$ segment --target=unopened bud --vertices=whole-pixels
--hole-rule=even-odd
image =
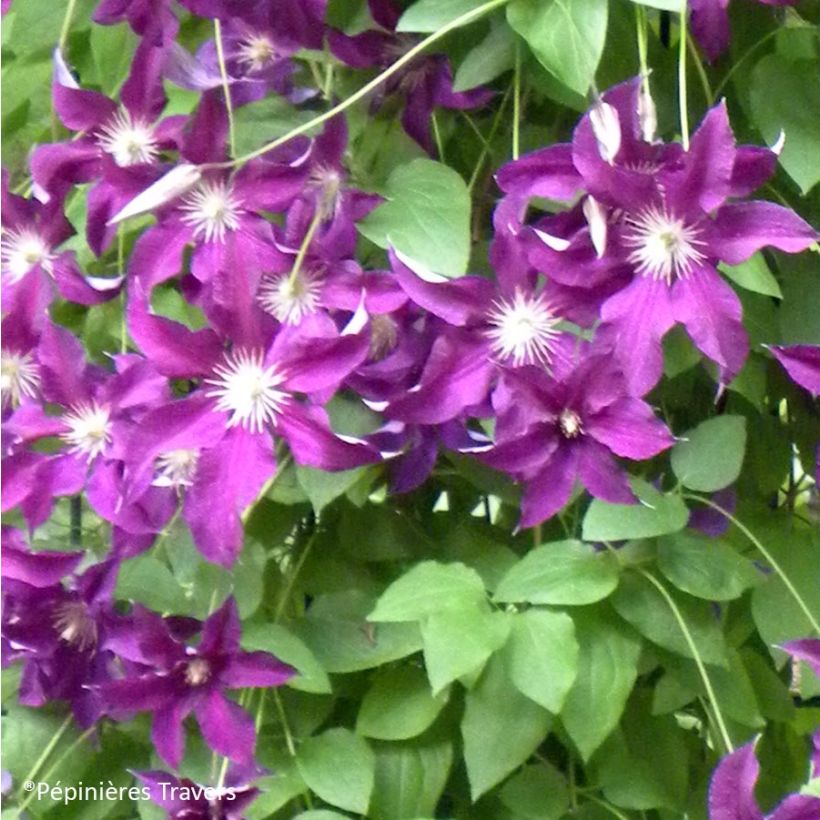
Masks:
[[[125,205],[107,224],[111,225],[116,224],[137,215],[149,212],[175,199],[187,191],[201,179],[202,175],[199,167],[191,164],[184,164],[175,167]]]
[[[71,89],[78,89],[79,85],[72,74],[66,63],[59,46],[54,49],[53,56],[54,79],[58,84]]]
[[[638,100],[638,114],[642,138],[646,142],[652,143],[655,139],[657,130],[657,110],[648,85],[648,79],[641,82]]]
[[[590,236],[598,258],[602,258],[606,250],[607,238],[607,215],[605,207],[592,196],[588,196],[583,203],[583,211],[589,227]]]
[[[611,105],[600,100],[591,110],[589,115],[594,135],[597,141],[600,155],[608,164],[612,165],[619,151],[621,143],[621,129],[617,110]]]

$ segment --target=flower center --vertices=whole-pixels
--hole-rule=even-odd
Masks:
[[[486,316],[490,327],[487,334],[491,340],[491,347],[496,356],[501,360],[511,359],[515,366],[526,364],[548,364],[551,360],[554,346],[558,333],[556,326],[560,320],[540,296],[527,297],[518,289],[512,300],[500,300],[494,303],[493,310]]]
[[[153,162],[160,152],[151,125],[139,118],[132,119],[129,113],[123,109],[101,128],[97,141],[102,150],[111,155],[118,166],[122,167]]]
[[[153,482],[153,486],[162,486],[178,488],[192,485],[199,457],[199,449],[175,449],[161,454],[156,460],[155,465],[157,473]]]
[[[698,227],[686,224],[683,219],[676,219],[665,210],[654,206],[634,216],[627,217],[628,230],[624,238],[625,243],[634,249],[627,258],[635,266],[638,274],[671,284],[675,278],[685,278],[695,266],[703,262],[706,256],[701,249],[705,244],[700,237],[701,233]]]
[[[10,283],[14,284],[18,282],[36,265],[40,264],[47,273],[51,274],[51,263],[54,257],[49,246],[36,231],[29,229],[7,231],[3,239],[2,248],[2,270]]]
[[[70,445],[70,452],[85,456],[89,462],[102,453],[111,441],[112,436],[110,428],[110,408],[100,406],[96,401],[89,403],[82,403],[70,408],[69,412],[63,416],[63,421],[70,428],[59,436]]]
[[[230,184],[226,182],[203,182],[184,198],[180,207],[185,213],[182,220],[192,226],[195,238],[204,237],[206,243],[214,239],[224,243],[226,231],[235,231],[239,226],[239,216],[242,212],[241,202],[233,197]]]
[[[566,408],[560,413],[558,421],[560,430],[563,436],[567,439],[573,439],[582,434],[583,434],[583,426],[579,415],[573,410]]]
[[[216,388],[206,394],[218,398],[216,410],[231,413],[227,427],[241,425],[251,432],[261,432],[267,423],[275,423],[276,416],[283,411],[288,394],[276,388],[284,381],[284,375],[273,365],[264,367],[264,352],[239,349],[226,354],[224,363],[215,367],[215,378],[205,380]]]
[[[98,629],[95,620],[91,617],[85,604],[78,602],[67,602],[56,607],[53,618],[53,624],[58,633],[60,639],[82,651],[95,646],[98,638]]]
[[[185,670],[185,681],[191,686],[199,686],[207,682],[211,676],[211,670],[209,662],[203,658],[195,658],[187,662]]]
[[[331,217],[336,211],[341,198],[342,186],[342,176],[337,169],[323,165],[318,165],[311,170],[309,177],[309,184],[313,187],[318,189],[317,202],[317,208],[322,218]]]
[[[370,335],[369,358],[378,361],[382,359],[394,349],[398,339],[398,325],[388,314],[378,314],[371,317],[370,324]]]
[[[261,34],[252,34],[242,41],[239,47],[238,61],[250,71],[260,70],[273,60],[276,55],[276,51],[273,43],[269,38]]]
[[[23,397],[36,398],[40,381],[38,368],[30,353],[20,353],[3,349],[0,355],[0,391],[3,406],[18,407]]]
[[[264,280],[259,287],[258,302],[265,311],[284,324],[298,325],[304,317],[315,312],[319,306],[321,285],[317,277],[307,272],[300,272],[294,277],[290,274]]]

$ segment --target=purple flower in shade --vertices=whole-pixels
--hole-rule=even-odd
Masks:
[[[255,734],[253,719],[223,692],[230,689],[280,686],[293,676],[294,670],[267,652],[245,652],[240,649],[240,623],[235,601],[230,597],[222,607],[211,615],[203,624],[201,641],[195,646],[189,646],[176,639],[159,617],[144,610],[134,622],[136,637],[134,653],[128,660],[150,667],[152,671],[101,684],[96,690],[107,711],[115,717],[141,711],[153,711],[152,740],[159,756],[170,766],[177,768],[183,756],[184,744],[183,722],[190,713],[194,714],[207,744],[218,753],[240,763],[250,763],[253,757]]]
[[[166,811],[170,820],[243,820],[247,808],[259,795],[259,789],[249,785],[262,771],[253,767],[232,765],[228,768],[224,786],[218,787],[200,785],[188,779],[180,779],[166,772],[154,770],[133,773],[148,789],[151,800]]]
[[[448,59],[442,55],[420,55],[385,83],[379,95],[374,101],[374,107],[379,107],[386,97],[395,95],[403,98],[404,108],[401,120],[404,129],[419,145],[432,155],[435,151],[431,134],[431,121],[435,107],[451,109],[471,109],[484,105],[494,93],[485,89],[477,89],[465,92],[454,92],[452,74]],[[376,68],[382,70],[394,62],[420,41],[416,35],[399,33],[395,31],[401,12],[390,0],[367,0],[371,15],[380,28],[349,36],[333,29],[329,31],[328,40],[332,53],[345,64],[354,68]]]
[[[71,495],[81,491],[88,481],[93,483],[97,471],[103,468],[108,459],[117,457],[121,446],[120,429],[150,407],[169,399],[167,381],[157,373],[152,364],[133,354],[113,356],[116,372],[110,375],[101,368],[86,363],[81,344],[69,331],[47,323],[43,329],[39,347],[39,373],[42,398],[53,407],[58,405],[63,412],[52,416],[38,403],[23,404],[4,422],[4,432],[12,442],[9,455],[4,459],[4,510],[20,504],[31,529],[46,521],[56,496]],[[59,437],[65,448],[54,456],[28,449],[30,443],[49,437]]]
[[[820,345],[793,345],[791,346],[768,346],[770,351],[787,372],[793,381],[815,396],[820,396]]]
[[[437,424],[453,419],[466,409],[483,401],[500,368],[536,365],[548,369],[571,360],[577,339],[560,328],[563,317],[575,318],[576,307],[564,290],[548,281],[540,287],[533,277],[508,286],[503,279],[497,284],[480,276],[467,276],[454,280],[432,273],[402,254],[391,250],[391,263],[399,283],[414,303],[438,317],[452,328],[437,337],[417,384],[390,402],[385,415],[405,422]]]
[[[540,369],[533,367],[507,370],[493,398],[497,413],[496,444],[481,456],[484,461],[524,483],[521,526],[528,527],[548,519],[567,503],[577,478],[592,495],[613,503],[631,503],[635,501],[626,473],[619,468],[613,455],[638,460],[650,458],[671,446],[673,439],[665,425],[655,417],[648,404],[629,395],[621,373],[614,369],[608,356],[589,353],[577,363],[552,378]]]
[[[75,233],[63,212],[61,199],[53,197],[45,204],[35,199],[28,199],[12,194],[8,188],[8,178],[4,171],[2,182],[2,215],[3,221],[2,264],[2,297],[5,311],[14,310],[19,293],[31,278],[39,279],[45,305],[53,299],[55,290],[62,298],[84,305],[95,305],[111,299],[118,294],[122,278],[88,278],[83,276],[72,251],[60,251],[59,246]],[[20,298],[35,298],[30,294]]]
[[[812,820],[820,817],[820,798],[811,795],[795,794],[789,795],[766,816],[759,809],[753,793],[760,769],[755,753],[755,743],[748,743],[722,759],[713,774],[709,789],[709,820]]]
[[[127,21],[133,31],[156,46],[173,38],[178,31],[179,23],[171,8],[171,0],[101,0],[91,17],[96,24],[111,25]]]
[[[690,13],[690,23],[692,34],[710,62],[715,60],[728,48],[730,37],[730,29],[728,13],[729,0],[687,0]],[[793,5],[796,0],[758,0],[764,4],[770,6],[778,6]]]
[[[114,659],[112,653],[102,648],[108,628],[113,618],[112,598],[118,563],[109,561],[94,565],[78,576],[70,576],[83,557],[82,553],[45,552],[33,553],[27,549],[20,538],[10,540],[4,536],[3,561],[3,665],[22,660],[23,670],[20,687],[20,702],[29,706],[39,706],[55,700],[68,701],[79,724],[84,727],[92,725],[101,714],[100,703],[91,686],[109,679]],[[67,586],[60,583],[64,577],[70,577]]]
[[[265,315],[248,298],[244,317],[234,312],[232,346],[228,350],[213,330],[192,332],[177,323],[149,313],[142,297],[134,290],[128,305],[131,335],[162,372],[171,377],[201,380],[199,388],[182,400],[156,407],[142,419],[128,455],[131,493],[135,498],[158,480],[184,493],[183,515],[191,528],[195,543],[208,559],[230,566],[241,546],[243,535],[240,516],[277,469],[271,433],[288,443],[297,463],[328,470],[348,469],[378,460],[378,453],[363,442],[334,435],[321,405],[367,356],[369,343],[366,332],[339,334],[330,318],[318,314],[298,327],[283,326],[274,337],[255,322]],[[297,396],[309,394],[315,401],[304,402]]]
[[[735,266],[766,245],[788,252],[800,252],[818,239],[815,231],[789,209],[767,202],[726,202],[729,198],[747,194],[765,180],[772,168],[770,152],[736,147],[723,102],[709,111],[693,137],[688,151],[648,142],[643,136],[640,112],[640,84],[637,80],[620,85],[603,96],[611,115],[605,128],[617,129],[617,141],[604,132],[594,109],[577,126],[573,140],[573,163],[583,176],[585,187],[598,203],[608,208],[606,250],[630,265],[635,275],[631,283],[605,301],[602,310],[601,336],[611,344],[635,395],[642,395],[656,383],[662,372],[661,338],[675,323],[683,324],[697,348],[719,366],[721,383],[728,383],[743,366],[749,345],[741,320],[741,305],[735,293],[720,277],[715,267],[719,260]]]

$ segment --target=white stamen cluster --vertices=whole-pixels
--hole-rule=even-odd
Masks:
[[[673,217],[668,211],[657,206],[653,206],[635,215],[627,217],[628,229],[624,238],[625,243],[633,249],[627,260],[636,266],[637,274],[664,281],[670,285],[676,278],[685,278],[693,268],[703,262],[707,256],[701,250],[705,244],[700,238],[701,233],[699,228],[689,225],[682,219]]]
[[[16,407],[20,405],[23,397],[36,398],[40,383],[39,370],[31,354],[2,349],[0,356],[0,395],[2,395],[2,405]]]
[[[261,307],[283,324],[298,325],[305,316],[315,313],[320,303],[321,283],[316,276],[301,270],[294,278],[290,273],[264,279],[260,285],[257,298]]]
[[[89,403],[82,403],[74,406],[63,417],[63,421],[70,428],[59,437],[69,445],[69,451],[78,455],[82,455],[90,462],[97,456],[102,454],[112,439],[110,424],[110,410],[94,401]]]
[[[14,284],[20,281],[34,266],[39,264],[49,275],[52,270],[52,262],[55,256],[51,251],[50,247],[35,230],[28,228],[19,230],[13,230],[5,231],[2,239],[2,273],[9,283]]]
[[[101,127],[97,141],[102,150],[112,156],[116,164],[121,167],[151,163],[158,157],[159,149],[151,125],[140,118],[132,118],[126,110],[121,109],[111,120]]]
[[[567,439],[574,439],[583,433],[583,425],[580,417],[577,412],[566,407],[560,414],[558,420],[558,424],[562,434]]]
[[[240,425],[251,432],[261,432],[267,423],[275,423],[276,416],[282,412],[289,394],[276,388],[284,381],[285,376],[273,365],[265,367],[263,352],[238,349],[226,354],[224,363],[215,367],[215,377],[205,381],[215,387],[206,394],[218,398],[216,409],[231,414],[227,427]]]
[[[200,686],[207,682],[211,676],[211,668],[209,663],[206,659],[197,657],[187,662],[185,669],[185,682],[191,686]]]
[[[199,449],[177,449],[160,454],[155,461],[156,476],[152,484],[156,486],[172,487],[177,489],[192,485],[199,458]]]
[[[224,242],[227,231],[235,231],[239,226],[239,217],[242,212],[242,203],[233,196],[230,183],[206,181],[201,183],[183,199],[180,209],[185,213],[182,220],[194,228],[194,238],[204,238],[205,242],[215,241]]]
[[[249,71],[258,71],[267,66],[276,57],[276,50],[272,41],[263,34],[249,34],[239,45],[237,61]]]
[[[381,360],[393,350],[398,340],[398,326],[395,320],[388,314],[377,314],[370,317],[370,335],[369,358],[376,361]]]
[[[85,604],[76,600],[59,605],[54,612],[53,623],[60,639],[82,651],[94,647],[98,639],[98,630],[96,622],[91,616]]]
[[[511,300],[500,300],[495,302],[492,311],[486,316],[491,328],[486,332],[490,339],[493,352],[501,360],[512,360],[513,365],[538,364],[546,365],[551,362],[554,345],[559,332],[555,329],[560,320],[541,296],[527,296],[518,289]]]

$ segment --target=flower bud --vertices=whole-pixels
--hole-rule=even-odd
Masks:
[[[642,137],[644,141],[651,143],[655,141],[657,129],[657,113],[655,104],[649,89],[648,79],[641,82],[638,100],[638,115]]]
[[[134,216],[151,211],[171,201],[187,191],[201,179],[202,175],[199,167],[191,164],[184,164],[175,167],[125,205],[107,224],[116,224]]]
[[[592,196],[587,196],[583,204],[583,211],[589,227],[591,240],[596,251],[597,258],[601,259],[606,250],[607,238],[607,215],[605,207]]]
[[[600,155],[609,165],[613,164],[621,145],[621,129],[617,110],[611,105],[600,100],[591,110],[589,115],[594,135],[597,141]]]

